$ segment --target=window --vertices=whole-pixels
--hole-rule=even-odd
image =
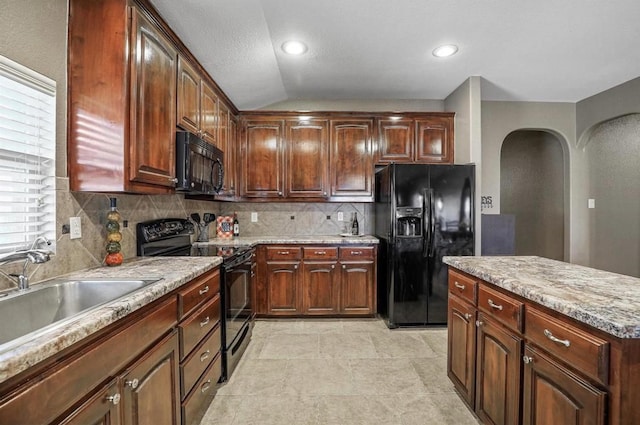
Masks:
[[[38,236],[44,236],[54,243],[55,239],[55,82],[0,55],[0,254],[29,247]]]

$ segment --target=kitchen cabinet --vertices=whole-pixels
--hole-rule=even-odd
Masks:
[[[309,120],[287,120],[285,124],[286,156],[284,177],[286,190],[284,196],[290,198],[326,198],[328,194],[328,166],[329,156],[328,121],[317,119]]]
[[[219,318],[219,268],[205,273],[181,287],[70,347],[57,355],[0,384],[0,422],[15,424],[61,423],[66,424],[168,424],[197,424],[215,393],[216,384],[221,376]],[[38,409],[33,408],[34,399],[38,402]]]
[[[342,247],[316,244],[312,246],[301,246],[279,245],[260,246],[257,251],[257,277],[254,295],[257,314],[263,316],[301,316],[306,315],[323,316],[370,316],[376,313],[375,295],[376,281],[375,271],[376,257],[376,247],[370,246]]]
[[[248,198],[278,198],[284,196],[284,165],[283,142],[284,124],[282,120],[274,119],[270,120],[246,120],[242,121],[241,140],[241,196]]]
[[[225,171],[223,188],[217,197],[223,197],[226,199],[233,199],[236,194],[236,172],[237,168],[236,164],[237,156],[236,152],[237,134],[237,121],[225,104],[220,101],[218,112],[218,141],[220,146],[224,153],[224,169]]]
[[[637,362],[631,359],[623,360],[625,353],[637,352],[637,348],[631,348],[632,341],[621,341],[528,300],[507,292],[458,270],[449,269],[448,375],[462,398],[484,424],[513,424],[540,425],[549,423],[591,425],[613,425],[632,424],[636,420],[635,405],[629,405],[622,389],[633,385]],[[475,334],[470,325],[477,314]]]
[[[329,165],[330,169],[329,173],[331,183],[330,196],[336,200],[340,199],[358,201],[373,201],[373,177],[374,173],[372,153],[373,119],[332,119],[330,123],[330,141],[331,145]]]
[[[206,81],[202,80],[200,85],[201,89],[201,99],[200,132],[201,137],[206,141],[221,149],[225,147],[219,143],[218,136],[218,121],[219,99],[212,87]]]
[[[544,425],[553,423],[562,424],[591,425],[603,425],[607,423],[605,417],[607,393],[591,384],[568,368],[555,361],[540,350],[527,343],[524,354],[523,425]]]
[[[431,113],[430,114],[410,115],[400,114],[387,117],[376,118],[376,134],[377,146],[376,163],[380,164],[397,163],[453,163],[454,141],[454,113]]]

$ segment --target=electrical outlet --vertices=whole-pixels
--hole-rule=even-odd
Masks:
[[[595,207],[595,199],[588,199],[588,208],[590,209],[594,209]]]
[[[344,221],[344,216],[343,212],[338,212],[337,215],[337,220],[340,222]]]
[[[258,222],[258,213],[256,212],[251,212],[251,222],[256,223],[254,222]]]
[[[82,237],[81,222],[81,218],[79,217],[70,217],[69,222],[70,220],[70,239],[77,239]]]

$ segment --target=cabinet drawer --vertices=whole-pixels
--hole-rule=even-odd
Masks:
[[[267,247],[266,252],[267,260],[293,260],[302,258],[302,249],[299,247],[282,246],[280,247]]]
[[[182,420],[184,425],[193,425],[198,424],[209,405],[212,398],[215,394],[218,382],[221,375],[221,355],[219,354],[211,363],[211,364],[200,379],[182,404]]]
[[[453,294],[474,305],[476,304],[477,280],[457,272],[451,269],[449,269],[448,281],[449,291]]]
[[[486,312],[492,317],[497,319],[509,327],[520,332],[522,331],[524,304],[506,295],[493,290],[480,283],[478,293],[478,308]]]
[[[180,337],[180,359],[183,360],[217,324],[220,320],[220,297],[219,294],[204,305],[179,325]]]
[[[220,270],[216,269],[206,273],[195,279],[179,291],[178,294],[179,320],[186,316],[199,305],[215,296],[220,291]]]
[[[184,398],[189,393],[200,376],[218,354],[221,348],[221,326],[217,326],[205,339],[198,347],[194,349],[181,366],[181,393]]]
[[[563,320],[554,318],[532,308],[528,308],[525,314],[525,337],[530,341],[549,352],[560,360],[574,368],[578,371],[606,385],[608,384],[609,345],[607,341],[590,334],[570,324]]]
[[[335,247],[303,247],[303,258],[309,260],[318,260],[333,259],[337,259],[338,255],[338,249]]]
[[[365,259],[366,260],[372,260],[374,257],[374,247],[340,247],[339,251],[339,255],[340,260],[348,260],[348,261]]]

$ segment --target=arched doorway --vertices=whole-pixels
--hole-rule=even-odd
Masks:
[[[509,134],[503,142],[501,151],[500,172],[500,192],[501,214],[513,214],[515,218],[515,255],[535,255],[564,261],[565,191],[565,164],[562,144],[558,136],[550,132],[537,130],[518,130]]]

